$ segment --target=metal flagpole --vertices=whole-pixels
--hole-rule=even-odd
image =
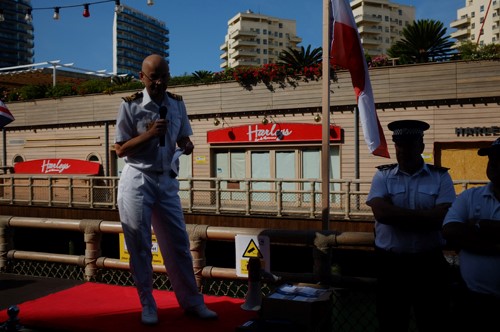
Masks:
[[[330,119],[330,46],[329,42],[330,38],[330,0],[323,0],[323,31],[322,52],[323,56],[322,65],[322,141],[321,157],[322,201],[322,230],[329,230],[330,202]]]

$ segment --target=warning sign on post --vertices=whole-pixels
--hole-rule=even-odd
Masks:
[[[163,265],[164,261],[159,248],[157,240],[155,235],[153,233],[152,238],[152,249],[151,247],[152,255],[152,263],[155,265]],[[125,241],[123,233],[120,233],[119,236],[120,257],[120,261],[129,262],[130,258],[129,252],[128,252]]]
[[[270,273],[270,245],[268,236],[248,235],[235,235],[236,255],[236,273],[238,277],[248,277],[247,265],[250,258],[259,258],[261,261],[261,268]]]

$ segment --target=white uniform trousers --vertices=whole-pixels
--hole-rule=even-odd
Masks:
[[[166,268],[168,276],[180,306],[184,309],[204,303],[202,294],[198,290],[195,279],[188,235],[186,229],[181,203],[178,195],[179,185],[178,181],[167,173],[142,172],[126,164],[120,177],[118,192],[118,207],[126,244],[130,257],[130,266],[142,305],[156,305],[152,293],[153,288],[152,253],[152,238],[151,225],[154,230]]]

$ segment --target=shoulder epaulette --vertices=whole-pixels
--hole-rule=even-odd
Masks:
[[[450,169],[449,168],[438,166],[430,164],[427,164],[430,169],[434,169],[442,172],[446,172]]]
[[[178,95],[167,91],[167,95],[171,98],[172,98],[178,101],[182,101],[183,99],[181,95]]]
[[[137,92],[131,95],[126,97],[122,97],[122,99],[126,102],[130,102],[136,100],[140,98],[142,98],[143,95],[142,90],[141,92]]]
[[[388,164],[377,166],[376,168],[380,170],[387,170],[395,168],[398,164],[396,163],[392,164]]]

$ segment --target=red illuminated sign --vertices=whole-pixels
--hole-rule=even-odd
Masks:
[[[71,159],[59,159],[42,159],[16,163],[14,166],[14,172],[21,174],[54,174],[52,175],[69,174],[94,175],[99,175],[100,163],[81,160]]]
[[[226,143],[260,143],[281,141],[284,142],[313,142],[322,140],[322,124],[288,123],[270,123],[268,124],[251,124],[208,131],[207,134],[207,141],[209,144]],[[340,142],[342,139],[342,130],[339,126],[330,125],[330,142]]]

